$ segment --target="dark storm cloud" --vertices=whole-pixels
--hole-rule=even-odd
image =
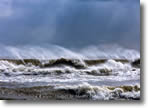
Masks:
[[[128,47],[139,49],[140,45],[140,7],[139,0],[4,0],[0,0],[0,13],[1,11],[0,20],[0,43],[5,44],[23,45],[24,44],[56,44],[68,47],[82,47],[92,45],[104,44],[109,43],[114,43]]]

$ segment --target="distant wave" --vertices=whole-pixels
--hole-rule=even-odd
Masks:
[[[131,61],[124,59],[116,59],[112,60],[108,59],[88,60],[70,59],[61,58],[61,59],[46,60],[30,59],[0,59],[0,72],[4,74],[5,76],[16,75],[17,75],[16,73],[19,72],[18,76],[19,75],[49,75],[53,74],[57,75],[64,74],[69,74],[74,72],[81,73],[89,75],[102,76],[107,75],[105,76],[112,75],[116,74],[118,73],[113,73],[113,71],[118,69],[120,73],[121,69],[126,71],[127,68],[127,71],[136,71],[136,68],[140,68],[140,59],[134,60],[136,61]],[[15,72],[15,73],[11,73],[11,72]],[[24,73],[19,73],[22,72]],[[126,74],[125,72],[124,74]],[[132,75],[132,72],[131,73]]]
[[[31,59],[0,59],[0,61],[1,63],[6,62],[13,63],[17,65],[30,65],[28,64],[38,66],[42,68],[49,67],[56,67],[60,66],[65,65],[80,69],[85,69],[87,65],[88,66],[92,66],[95,65],[102,64],[108,61],[110,59],[104,59],[90,60],[86,60],[72,59],[61,58],[57,59],[47,60]],[[135,61],[131,61],[126,59],[113,59],[114,61],[124,63],[129,63],[134,66],[137,67],[140,65],[140,59],[136,59]]]

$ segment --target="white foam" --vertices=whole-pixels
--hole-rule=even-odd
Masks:
[[[1,59],[0,64],[0,69],[1,75],[3,75],[0,79],[4,79],[2,80],[5,81],[8,79],[12,81],[12,80],[18,82],[22,81],[23,82],[30,82],[28,81],[35,82],[39,82],[37,81],[46,82],[64,82],[62,83],[67,82],[78,82],[76,81],[85,82],[95,82],[93,83],[100,81],[113,81],[113,82],[133,80],[139,80],[140,78],[140,69],[136,68],[133,68],[130,64],[126,64],[119,62],[117,62],[113,60],[109,60],[105,63],[99,65],[93,66],[89,66],[88,68],[84,69],[76,69],[72,67],[66,66],[59,67],[41,68],[37,66],[31,65],[17,65],[7,61],[2,61]],[[100,69],[106,69],[110,71],[110,75],[102,76],[99,75],[103,75],[100,71]],[[7,72],[13,77],[8,77],[2,74],[6,74],[4,73]],[[26,74],[30,74],[30,76],[24,76]],[[45,76],[44,77],[44,72],[47,75]],[[32,75],[34,74],[37,74],[37,76]],[[92,74],[88,74],[89,71]],[[93,75],[92,73],[93,71]],[[25,79],[23,78],[25,77]],[[134,72],[133,70],[134,69]]]
[[[140,98],[140,91],[125,92],[120,88],[116,88],[113,90],[108,89],[106,86],[93,86],[87,83],[82,83],[82,84],[70,86],[58,86],[60,85],[55,86],[55,89],[71,89],[76,90],[77,88],[78,95],[81,91],[85,92],[85,94],[90,96],[93,100],[107,100],[119,98],[123,98],[123,97],[128,99],[133,98]]]

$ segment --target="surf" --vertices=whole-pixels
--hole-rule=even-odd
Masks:
[[[0,99],[21,99],[25,100],[34,99],[72,99],[103,100],[135,100],[140,99],[140,54],[138,51],[131,49],[126,49],[122,47],[117,46],[109,49],[109,50],[105,47],[101,47],[93,46],[81,49],[68,49],[60,46],[54,45],[43,47],[39,46],[3,46],[0,51],[0,89],[4,92],[0,92]],[[12,94],[7,95],[10,91]],[[58,93],[60,95],[54,95]],[[47,92],[47,94],[43,93]]]

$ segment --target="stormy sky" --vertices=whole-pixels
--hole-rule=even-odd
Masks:
[[[118,44],[122,46],[136,49],[140,49],[140,4],[139,0],[0,0],[0,44],[9,45],[28,45],[32,44],[35,45],[50,44],[54,44],[66,47],[71,47],[78,48],[87,46],[91,45],[108,44]]]

